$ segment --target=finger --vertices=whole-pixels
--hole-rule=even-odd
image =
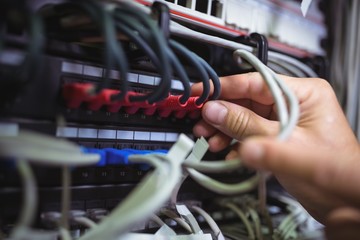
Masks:
[[[231,148],[231,149],[225,157],[226,160],[236,159],[239,158],[239,154],[238,150],[240,146],[240,143],[238,142],[234,144]]]
[[[203,90],[203,83],[201,82],[197,83],[194,83],[191,88],[191,96],[198,96],[202,94]],[[211,96],[212,95],[214,91],[214,87],[213,82],[209,80],[210,88],[210,92],[209,96]]]
[[[221,88],[221,92],[220,99],[228,100],[239,99],[250,99],[262,104],[269,105],[273,104],[274,102],[273,98],[269,89],[266,83],[262,77],[260,73],[254,72],[253,73],[239,74],[220,78]],[[307,95],[305,93],[309,91],[305,87],[313,88],[312,84],[308,85],[305,83],[309,81],[315,82],[310,79],[302,79],[294,78],[282,75],[279,75],[282,80],[293,90],[301,102],[301,100]],[[202,93],[202,84],[194,84],[192,87],[192,95],[198,95]],[[212,86],[210,95],[212,94],[213,86]]]
[[[264,170],[272,172],[276,175],[289,174],[294,176],[294,178],[298,178],[304,180],[314,179],[315,169],[317,169],[316,162],[313,161],[315,153],[309,153],[309,151],[305,151],[302,149],[308,149],[300,143],[293,143],[289,140],[285,142],[284,141],[280,141],[273,137],[255,137],[246,140],[242,143],[242,147],[239,149],[241,158],[242,158],[245,165],[257,170]]]
[[[274,119],[273,116],[277,114],[276,113],[274,110],[274,106],[272,105],[267,105],[261,104],[255,101],[253,101],[249,99],[241,99],[237,100],[230,100],[228,101],[239,105],[249,109],[260,116],[269,119]]]
[[[276,122],[267,120],[267,119],[261,117],[250,110],[241,106],[229,102],[223,101],[208,101],[204,106],[202,112],[203,119],[209,124],[216,128],[227,135],[238,140],[248,136],[257,135],[275,135],[278,131],[278,125]]]
[[[221,132],[217,132],[216,134],[211,137],[208,141],[209,145],[209,150],[212,152],[217,152],[222,150],[226,148],[230,143],[232,139],[227,135]]]
[[[355,209],[347,207],[343,207],[335,210],[330,213],[326,223],[326,227],[325,232],[328,240],[332,240],[353,239],[357,239],[360,235],[360,213],[359,209]]]
[[[193,132],[196,137],[200,137],[202,136],[206,138],[211,136],[215,134],[218,130],[211,125],[206,122],[207,121],[201,120],[198,122],[197,122],[193,128]]]

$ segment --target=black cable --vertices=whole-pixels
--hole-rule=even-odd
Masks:
[[[171,87],[170,66],[168,68],[170,69],[165,69],[164,66],[169,65],[168,60],[161,59],[162,53],[164,53],[164,49],[165,45],[161,48],[159,46],[159,42],[161,38],[159,32],[155,30],[157,30],[155,24],[151,23],[149,19],[136,19],[139,21],[129,21],[133,16],[128,14],[130,12],[123,12],[119,11],[118,17],[122,19],[121,22],[125,23],[133,29],[137,33],[143,38],[145,39],[148,44],[153,45],[152,47],[154,48],[158,55],[160,64],[157,67],[161,77],[161,80],[159,84],[157,89],[150,93],[144,96],[135,96],[131,97],[131,101],[143,101],[147,100],[150,103],[154,102],[159,101],[167,97]],[[147,26],[143,26],[143,24],[146,22]],[[140,14],[143,18],[142,14]]]
[[[104,56],[105,68],[105,76],[104,81],[97,85],[95,92],[97,93],[108,86],[109,86],[110,80],[109,74],[111,69],[116,66],[120,69],[120,80],[123,82],[119,85],[121,86],[120,92],[117,96],[118,101],[119,100],[124,98],[127,92],[128,88],[127,74],[129,69],[127,60],[124,49],[123,49],[121,44],[117,40],[115,25],[111,15],[107,11],[104,6],[100,4],[93,1],[79,1],[80,6],[88,13],[90,17],[95,23],[99,21],[100,22],[101,30],[103,36],[105,40],[105,52]],[[114,59],[117,62],[114,65]]]
[[[131,40],[141,49],[145,52],[150,59],[157,68],[162,68],[160,61],[154,51],[144,39],[139,35],[127,26],[123,24],[126,21],[119,21],[115,24],[117,28],[117,29],[127,36]],[[113,97],[112,95],[112,100],[118,100],[118,96],[114,95]],[[129,100],[132,102],[137,100],[131,96]],[[117,19],[120,20],[124,20],[122,19]],[[125,20],[128,21],[128,20],[129,19]],[[158,100],[157,98],[156,101]]]
[[[139,47],[145,52],[157,68],[162,68],[158,58],[153,50],[147,43],[144,39],[127,27],[121,24],[127,22],[128,24],[129,19],[118,19],[123,21],[117,23],[117,27],[126,35]],[[185,70],[177,58],[174,54],[169,48],[165,48],[171,64],[178,75],[180,80],[184,87],[184,91],[183,95],[180,99],[180,102],[183,104],[189,99],[190,95],[190,81]]]
[[[129,6],[127,2],[123,2],[117,9],[118,13],[125,15],[130,18],[135,16],[139,21],[142,24],[148,29],[151,36],[153,40],[149,42],[154,44],[155,50],[159,57],[162,67],[158,70],[161,76],[161,80],[159,86],[156,90],[149,94],[144,96],[136,96],[131,100],[136,101],[144,101],[146,100],[150,103],[164,99],[167,95],[170,90],[171,86],[171,68],[169,59],[166,53],[165,48],[168,46],[166,41],[160,31],[157,27],[156,23],[147,15],[137,10],[133,7]],[[137,29],[140,35],[142,29]]]
[[[203,91],[199,98],[197,99],[196,104],[199,105],[203,104],[207,99],[210,93],[210,88],[209,77],[208,73],[196,54],[195,54],[180,44],[173,40],[170,40],[169,43],[171,48],[178,54],[182,56],[189,62],[193,65],[198,72],[200,78],[203,84]]]
[[[188,99],[190,98],[191,90],[190,84],[190,80],[183,66],[182,66],[180,62],[173,52],[168,48],[166,50],[169,57],[172,65],[178,76],[184,88],[183,94],[179,99],[181,104],[185,104]]]
[[[117,95],[117,99],[119,100],[123,99],[126,95],[128,88],[128,82],[127,78],[128,70],[128,64],[126,56],[124,51],[121,46],[119,42],[117,42],[117,37],[115,28],[115,24],[112,18],[109,13],[106,12],[106,9],[103,9],[104,19],[104,24],[106,39],[106,52],[108,53],[112,51],[111,56],[113,56],[115,59],[119,68],[120,72],[120,77],[121,83],[120,88],[121,92]],[[106,71],[106,77],[110,78],[109,77],[109,71]]]
[[[209,75],[211,80],[212,80],[214,86],[214,90],[212,95],[210,98],[211,100],[215,100],[219,98],[221,91],[221,86],[219,78],[217,74],[214,70],[205,60],[198,56],[199,61],[200,61],[207,71]]]
[[[27,53],[24,59],[22,64],[20,65],[20,69],[16,70],[16,74],[20,74],[19,79],[27,79],[28,82],[30,77],[32,79],[38,79],[40,72],[40,63],[42,50],[44,43],[44,29],[41,17],[36,13],[30,13],[29,18],[29,27],[30,25],[29,38],[30,36]],[[22,73],[25,76],[21,76]]]
[[[171,18],[170,14],[170,10],[167,4],[155,0],[151,7],[153,15],[157,16],[158,21],[158,25],[165,39],[170,39],[170,22]],[[184,68],[178,59],[175,55],[170,48],[166,48],[167,55],[169,56],[173,68],[176,72],[184,88],[183,94],[179,100],[181,104],[185,104],[190,97],[191,91],[190,81],[188,76]]]

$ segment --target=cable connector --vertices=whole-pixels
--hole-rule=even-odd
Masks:
[[[209,147],[209,145],[207,141],[206,141],[204,137],[201,137],[201,138],[197,140],[190,155],[186,158],[185,162],[200,162],[202,158],[203,158]]]

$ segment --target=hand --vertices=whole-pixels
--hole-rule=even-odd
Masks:
[[[259,170],[264,170],[272,172],[283,186],[318,220],[326,224],[327,217],[334,210],[344,206],[350,206],[360,209],[360,149],[359,144],[348,124],[346,119],[331,87],[324,79],[303,79],[280,76],[294,92],[298,98],[300,107],[300,117],[298,125],[288,140],[280,141],[275,138],[279,128],[274,101],[266,84],[258,73],[249,73],[221,78],[222,93],[220,98],[223,100],[210,101],[205,104],[202,111],[203,120],[194,126],[194,135],[209,138],[210,151],[218,151],[224,149],[233,138],[240,140],[241,144],[236,152],[247,166]],[[195,84],[192,89],[194,94],[201,93],[201,84]],[[234,151],[228,154],[234,157]]]

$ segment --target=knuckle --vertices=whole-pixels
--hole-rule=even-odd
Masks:
[[[250,113],[249,113],[245,111],[237,111],[232,114],[232,117],[229,118],[228,123],[229,130],[239,139],[245,136],[247,129],[249,125],[250,119],[251,118]]]

